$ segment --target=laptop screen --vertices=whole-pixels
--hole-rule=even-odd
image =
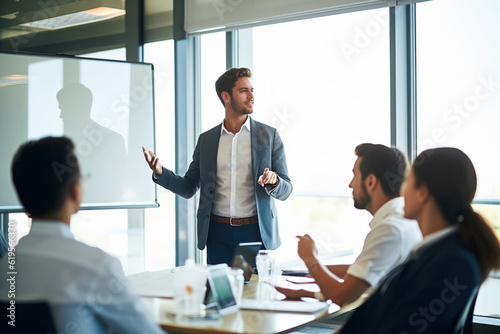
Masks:
[[[262,242],[250,242],[248,243],[240,243],[235,250],[232,261],[231,267],[236,268],[240,268],[243,270],[245,283],[248,283],[252,275],[254,269],[256,265],[256,256],[258,252],[262,247]]]

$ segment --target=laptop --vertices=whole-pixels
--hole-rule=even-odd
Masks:
[[[240,268],[243,270],[243,274],[245,283],[249,282],[254,270],[256,266],[256,257],[260,249],[262,249],[262,242],[249,242],[247,243],[240,243],[236,248],[232,260],[231,267],[236,268]]]

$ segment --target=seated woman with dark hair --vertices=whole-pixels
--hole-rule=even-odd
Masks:
[[[405,262],[393,270],[381,281],[376,290],[366,302],[354,312],[352,316],[340,330],[341,334],[354,333],[457,333],[461,326],[462,314],[474,299],[479,286],[487,278],[491,269],[500,269],[500,243],[491,228],[479,214],[470,206],[476,190],[476,174],[471,161],[462,151],[454,148],[437,148],[424,151],[417,158],[412,166],[404,193],[405,201],[405,217],[417,220],[424,237],[423,241],[415,247]]]

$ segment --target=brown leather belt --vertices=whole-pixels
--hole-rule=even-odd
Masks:
[[[233,218],[217,216],[212,214],[210,216],[210,220],[220,223],[230,224],[232,226],[240,226],[244,225],[257,224],[258,222],[258,217],[257,215],[247,218]]]

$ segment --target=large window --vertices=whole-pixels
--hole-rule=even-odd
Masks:
[[[146,62],[153,63],[155,70],[155,116],[156,152],[165,168],[173,169],[175,165],[175,121],[174,56],[174,40],[168,40],[146,44],[144,50]],[[156,270],[175,266],[175,195],[162,187],[157,186],[158,201],[160,208],[145,209],[145,270]]]
[[[317,241],[323,254],[353,250],[355,256],[360,251],[371,217],[367,212],[354,209],[351,197],[352,191],[348,186],[352,177],[352,170],[355,159],[354,150],[359,143],[368,142],[390,145],[389,9],[380,9],[265,26],[253,29],[253,67],[255,94],[254,118],[277,128],[284,142],[290,176],[294,189],[291,197],[283,202],[277,201],[282,245],[278,252],[284,262],[296,257],[296,234],[310,233]]]
[[[201,98],[201,125],[202,133],[221,123],[225,116],[224,112],[224,108],[216,94],[215,87],[215,82],[218,78],[226,69],[226,40],[224,32],[220,32],[201,36]]]
[[[418,104],[417,143],[419,152],[429,147],[451,146],[460,148],[470,157],[475,166],[478,178],[476,201],[483,203],[491,203],[500,204],[500,179],[498,173],[500,162],[492,145],[500,140],[500,133],[497,128],[500,123],[500,75],[500,46],[497,35],[500,30],[500,22],[497,17],[500,10],[500,2],[493,0],[470,1],[464,0],[440,0],[417,5],[417,88]],[[475,206],[496,229],[500,237],[500,206],[486,204]]]

